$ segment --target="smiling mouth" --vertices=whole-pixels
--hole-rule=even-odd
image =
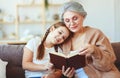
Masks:
[[[75,26],[71,27],[71,29],[76,29],[77,27],[78,26]]]
[[[60,42],[59,41],[56,37],[55,40],[56,42]]]

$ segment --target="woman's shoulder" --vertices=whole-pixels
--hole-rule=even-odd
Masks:
[[[85,26],[85,30],[90,33],[91,32],[92,33],[96,33],[103,34],[103,33],[100,29],[93,27],[89,26]]]

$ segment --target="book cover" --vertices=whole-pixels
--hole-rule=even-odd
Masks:
[[[64,54],[56,52],[52,52],[48,53],[50,54],[50,59],[51,63],[53,63],[55,67],[55,68],[62,69],[63,64],[65,67],[65,69],[69,67],[74,67],[76,69],[83,67],[86,65],[85,62],[85,56],[83,55],[78,55],[78,53],[71,54],[67,56],[64,55]]]

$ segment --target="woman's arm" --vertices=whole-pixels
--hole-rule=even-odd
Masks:
[[[95,33],[91,35],[90,34],[88,38],[89,40],[88,44],[83,47],[83,49],[82,49],[80,54],[86,55],[86,57],[91,57],[92,58],[92,62],[90,64],[92,65],[97,69],[101,71],[107,71],[111,70],[112,67],[116,59],[114,52],[110,43],[107,37],[100,31],[95,31],[97,32],[93,32]],[[87,62],[89,62],[89,59],[87,59]]]
[[[109,41],[106,37],[103,37],[103,39],[97,42],[95,47],[94,48],[94,53],[92,55],[93,61],[93,65],[99,70],[103,71],[107,71],[111,70],[111,69],[113,66],[116,59],[116,57],[113,50],[111,45]]]

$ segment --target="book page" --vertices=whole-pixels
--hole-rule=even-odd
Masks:
[[[71,57],[79,54],[79,51],[77,50],[75,51],[70,51],[70,52],[67,56],[67,58],[70,58]]]
[[[49,52],[52,54],[64,57],[66,58],[66,55],[62,54],[64,53],[56,52]]]
[[[67,55],[64,54],[59,52],[50,52],[50,53],[60,56],[67,58],[70,58],[71,57],[79,54],[79,51],[77,50],[75,51],[69,51],[71,52]]]

